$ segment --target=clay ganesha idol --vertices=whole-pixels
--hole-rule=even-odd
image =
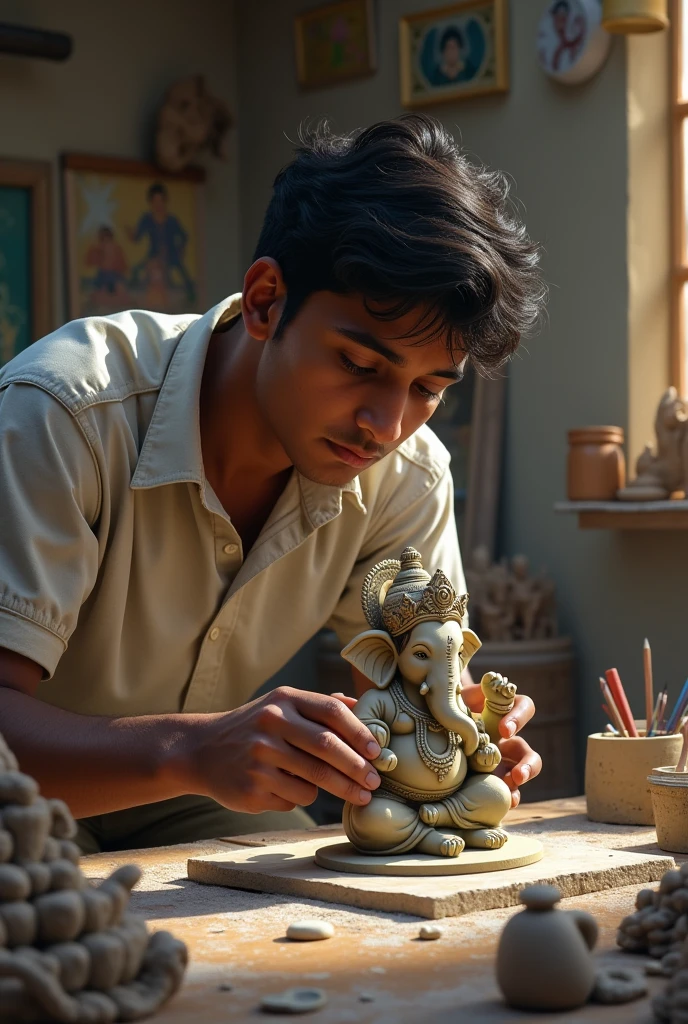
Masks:
[[[343,821],[348,840],[361,852],[389,855],[412,851],[438,856],[457,857],[466,846],[488,849],[501,849],[509,836],[499,826],[511,804],[509,787],[492,773],[502,759],[497,745],[499,720],[513,708],[516,687],[501,675],[488,671],[480,681],[486,704],[481,715],[470,712],[462,699],[461,673],[482,643],[473,631],[462,627],[469,595],[458,596],[450,581],[440,569],[431,577],[422,567],[421,555],[409,546],[401,553],[401,560],[387,559],[372,567],[362,586],[362,606],[371,629],[358,635],[342,650],[342,655],[376,685],[358,700],[354,713],[366,725],[382,749],[374,764],[383,780],[366,806],[345,805]]]

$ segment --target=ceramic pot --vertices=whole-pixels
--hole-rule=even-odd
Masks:
[[[667,28],[669,24],[667,0],[603,0],[602,26],[607,32],[622,34],[648,33],[658,31]]]
[[[654,768],[648,779],[654,813],[658,844],[662,850],[673,853],[688,853],[688,772],[676,773],[674,766]]]
[[[556,910],[553,905],[561,899],[559,890],[549,885],[533,885],[522,891],[520,898],[526,909],[512,917],[503,930],[498,946],[496,970],[498,983],[507,1002],[514,1008],[530,1010],[564,1011],[581,1006],[588,1000],[595,983],[595,972],[590,952],[597,940],[597,925],[595,919],[584,911],[573,910],[569,911]]]
[[[624,433],[622,428],[613,426],[593,426],[568,431],[569,447],[567,465],[567,492],[570,501],[596,500],[603,501],[615,499],[617,491],[625,486],[626,475],[625,458],[623,449]]]
[[[650,788],[647,778],[656,764],[677,763],[680,754],[683,740],[680,734],[652,737],[627,738],[604,733],[588,735],[585,774],[585,790],[588,819],[599,822],[629,825],[654,825],[654,818]]]

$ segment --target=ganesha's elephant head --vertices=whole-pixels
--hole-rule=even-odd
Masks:
[[[367,576],[363,586],[363,605],[367,620],[373,628],[355,637],[342,651],[342,655],[379,688],[387,687],[397,673],[407,681],[419,687],[431,714],[443,727],[461,737],[466,755],[470,756],[478,747],[478,730],[461,697],[461,673],[481,644],[475,633],[463,627],[468,595],[458,596],[445,574],[439,569],[432,578],[423,568],[420,554],[412,548],[405,548],[400,561],[389,559],[377,564]]]

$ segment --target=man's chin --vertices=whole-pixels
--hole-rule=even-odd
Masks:
[[[316,467],[311,465],[299,464],[295,462],[294,467],[299,474],[312,483],[323,486],[343,487],[350,483],[358,476],[360,472],[343,464],[341,468],[336,470],[331,467]]]

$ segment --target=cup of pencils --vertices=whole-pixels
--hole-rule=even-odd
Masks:
[[[607,731],[588,736],[585,772],[585,792],[589,820],[609,823],[635,825],[654,825],[654,813],[648,777],[657,765],[675,765],[679,759],[683,739],[679,729],[688,708],[688,679],[675,704],[669,708],[666,689],[654,699],[650,645],[646,639],[644,647],[645,691],[646,717],[641,721],[635,722],[617,669],[609,669],[600,680],[604,709],[610,720]]]
[[[678,763],[674,765],[655,767],[648,778],[652,800],[658,845],[665,851],[675,853],[688,853],[688,721],[682,725],[682,748]]]

